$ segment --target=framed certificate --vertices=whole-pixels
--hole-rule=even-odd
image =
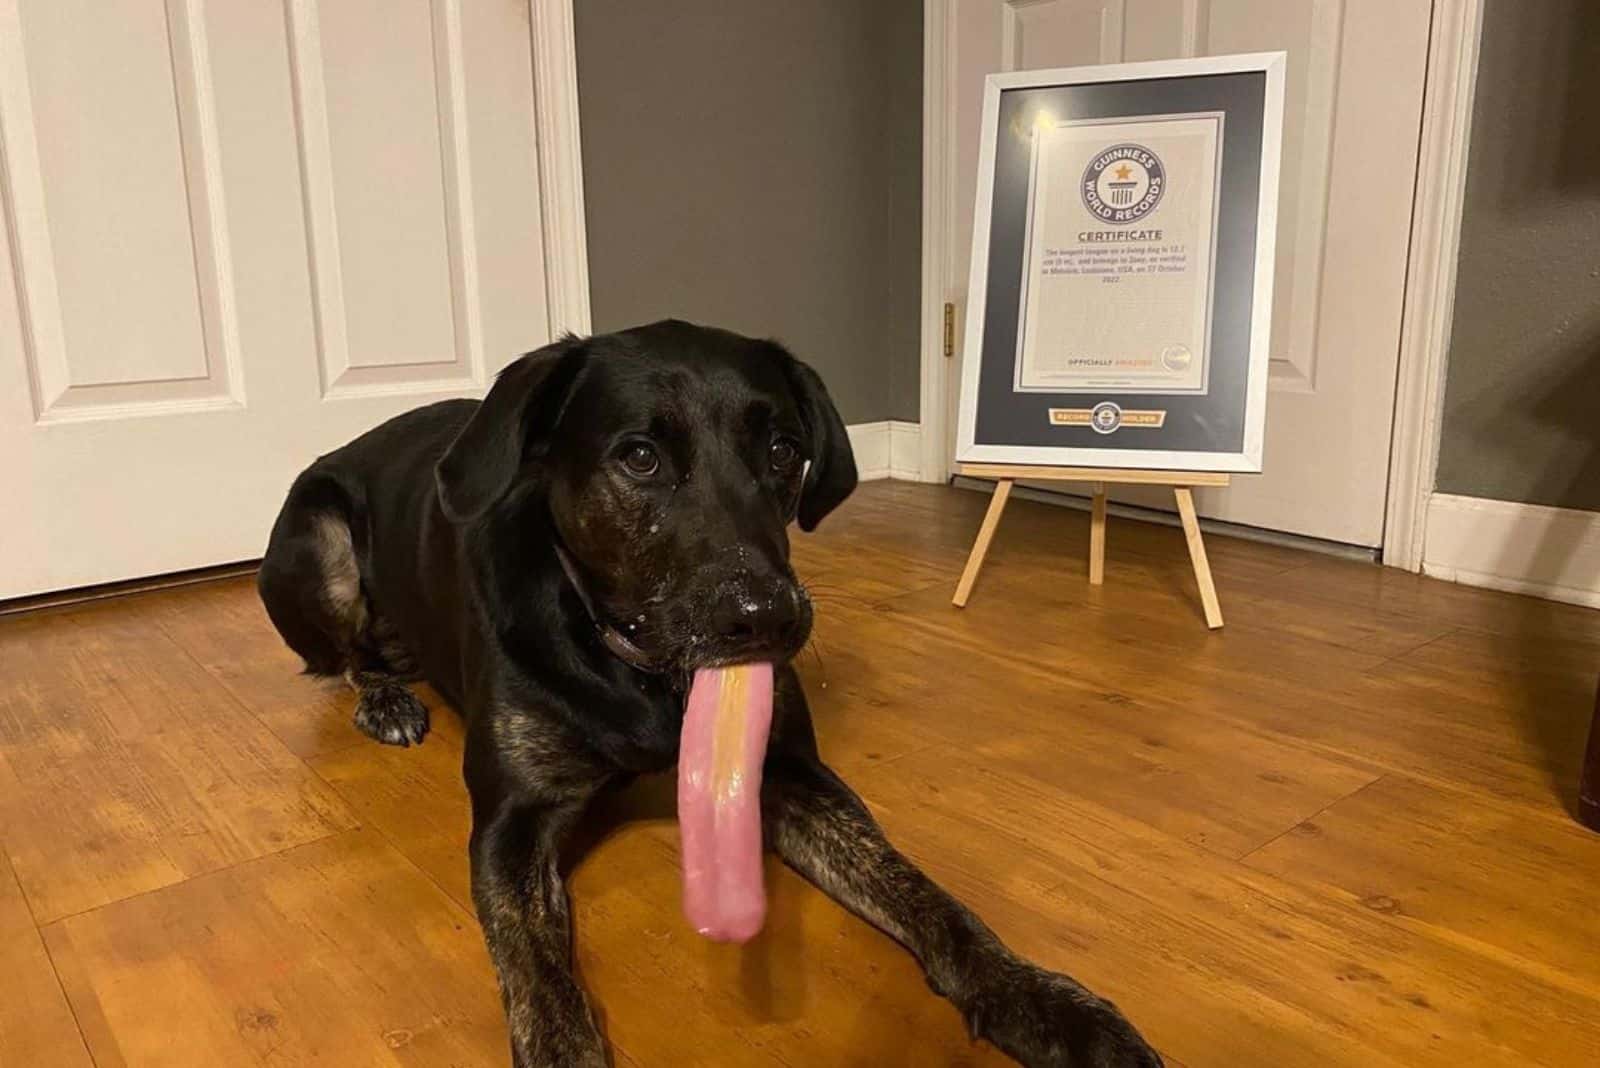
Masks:
[[[1261,469],[1283,93],[1282,52],[992,75],[985,86],[957,457],[959,461],[1255,473]]]

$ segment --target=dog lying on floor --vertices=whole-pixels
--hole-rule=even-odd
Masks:
[[[1073,980],[1016,957],[982,922],[891,847],[861,801],[820,759],[805,698],[789,662],[810,635],[812,604],[789,565],[788,523],[809,532],[855,489],[856,471],[845,428],[818,376],[777,344],[671,320],[606,336],[564,339],[510,364],[483,401],[443,401],[395,418],[316,462],[295,481],[274,527],[258,586],[273,625],[314,674],[343,674],[358,692],[356,727],[382,743],[421,743],[430,717],[405,680],[426,678],[466,719],[464,771],[474,817],[470,845],[472,894],[500,984],[516,1068],[581,1068],[607,1064],[606,1046],[571,969],[572,931],[556,854],[589,802],[603,787],[674,766],[703,680],[766,670],[770,731],[741,728],[728,750],[752,749],[754,762],[724,778],[761,784],[754,834],[808,880],[907,947],[924,967],[930,985],[962,1011],[971,1031],[1028,1066],[1148,1068],[1162,1061],[1115,1008]],[[736,916],[718,931],[715,901],[704,934],[743,939],[754,930]],[[708,750],[685,742],[679,802]]]

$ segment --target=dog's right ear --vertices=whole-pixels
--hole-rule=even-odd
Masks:
[[[478,519],[506,494],[527,458],[539,451],[558,421],[580,369],[586,342],[571,335],[520,358],[500,372],[490,392],[435,466],[436,485],[443,513],[455,524]]]
[[[785,361],[786,374],[795,393],[809,438],[810,461],[798,504],[797,517],[801,529],[808,533],[814,530],[822,519],[846,499],[857,487],[858,475],[846,426],[820,378],[811,367],[794,357],[777,345]]]

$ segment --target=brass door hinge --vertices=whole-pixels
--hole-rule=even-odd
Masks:
[[[953,357],[955,346],[955,307],[953,303],[946,302],[943,307],[943,354],[945,358]]]

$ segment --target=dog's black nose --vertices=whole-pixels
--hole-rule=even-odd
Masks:
[[[739,589],[720,598],[714,611],[713,624],[718,637],[730,643],[749,643],[788,640],[799,621],[799,606],[797,593],[791,587],[776,587],[757,593]]]

